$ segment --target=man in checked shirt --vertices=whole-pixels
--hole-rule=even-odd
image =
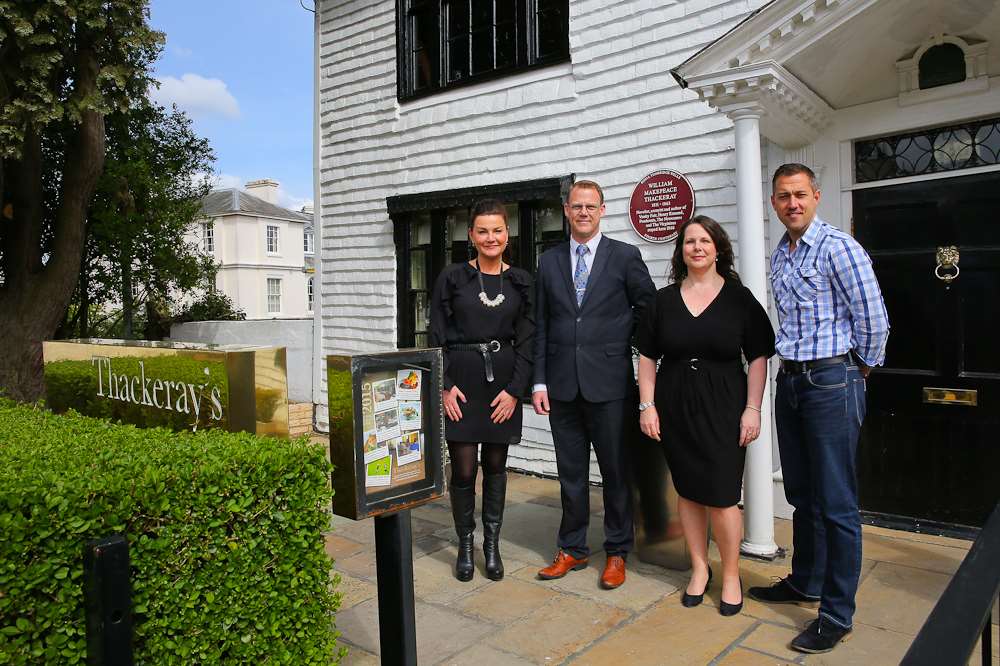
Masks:
[[[829,652],[850,634],[861,565],[862,535],[858,504],[856,462],[860,427],[866,412],[865,381],[871,367],[882,364],[889,327],[887,314],[869,256],[853,237],[820,220],[815,213],[821,196],[813,171],[800,163],[780,166],[773,175],[771,203],[787,230],[770,259],[770,278],[779,318],[776,347],[781,363],[775,398],[775,418],[786,498],[794,508],[792,574],[770,587],[750,587],[748,596],[762,602],[819,606],[819,617],[792,641],[791,647],[805,653]]]

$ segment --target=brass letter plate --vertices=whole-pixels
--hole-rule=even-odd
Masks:
[[[923,402],[933,404],[942,404],[972,406],[977,406],[978,400],[978,395],[977,390],[928,387],[923,387]]]

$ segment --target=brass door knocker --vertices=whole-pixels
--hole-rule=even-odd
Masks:
[[[948,285],[959,276],[960,272],[959,263],[960,255],[957,246],[941,246],[937,248],[936,257],[937,265],[934,272],[936,277],[944,282]],[[951,271],[955,271],[942,273],[942,271]]]

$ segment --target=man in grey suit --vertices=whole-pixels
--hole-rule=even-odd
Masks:
[[[533,406],[537,414],[549,415],[561,488],[562,518],[558,536],[558,551],[552,564],[538,572],[539,579],[555,579],[587,566],[589,552],[586,538],[589,521],[589,467],[591,443],[597,456],[603,483],[606,564],[600,581],[603,588],[614,589],[625,581],[625,559],[633,544],[633,523],[623,436],[623,403],[634,382],[630,340],[643,309],[656,290],[637,247],[601,235],[600,220],[605,211],[603,191],[596,182],[582,180],[573,184],[563,208],[571,226],[571,239],[541,255],[536,277],[536,319]]]

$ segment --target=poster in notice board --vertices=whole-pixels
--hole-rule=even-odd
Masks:
[[[327,357],[331,460],[333,464],[334,513],[357,520],[423,504],[443,495],[444,427],[441,393],[443,365],[439,348],[348,356]]]

